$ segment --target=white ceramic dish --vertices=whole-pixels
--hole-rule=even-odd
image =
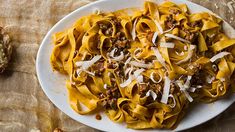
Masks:
[[[56,32],[61,31],[66,28],[71,26],[76,20],[82,16],[92,13],[94,9],[98,8],[106,12],[114,11],[120,9],[134,7],[139,7],[143,8],[144,0],[102,0],[89,4],[78,9],[68,15],[61,20],[48,32],[43,41],[38,52],[36,64],[36,68],[39,81],[43,90],[50,100],[62,111],[69,116],[75,120],[94,128],[105,131],[117,131],[122,132],[131,131],[135,131],[137,130],[127,129],[124,124],[116,124],[109,120],[106,116],[102,114],[102,120],[96,120],[94,115],[80,115],[74,111],[72,109],[69,105],[67,95],[67,91],[65,85],[66,76],[52,71],[50,64],[50,57],[53,47],[51,39],[52,34]],[[178,126],[174,131],[178,131],[187,129],[208,121],[222,112],[232,104],[235,100],[235,96],[232,96],[225,99],[217,101],[213,103],[209,104],[199,104],[193,107],[183,119]],[[192,13],[199,12],[212,12],[207,9],[201,6],[185,0],[171,0],[178,4],[183,3],[187,4],[189,8]],[[225,21],[224,27],[227,34],[231,37],[235,37],[235,30],[229,25]],[[156,0],[156,3],[160,3],[164,0]],[[156,131],[156,129],[148,130],[149,131]],[[158,130],[161,131],[168,131],[166,130]]]

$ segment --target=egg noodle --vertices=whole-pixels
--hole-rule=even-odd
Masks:
[[[223,33],[222,25],[223,21],[211,14],[205,12],[193,14],[192,15],[185,4],[177,5],[169,1],[158,5],[152,2],[146,1],[144,4],[144,11],[136,8],[121,10],[109,13],[97,12],[87,16],[81,17],[72,27],[53,35],[54,48],[51,57],[51,64],[53,69],[69,76],[69,80],[65,83],[69,94],[69,102],[74,111],[80,114],[93,114],[99,111],[105,111],[106,115],[113,121],[118,123],[125,122],[128,128],[136,129],[157,128],[175,128],[185,113],[187,108],[191,102],[211,102],[221,98],[233,91],[235,84],[235,77],[234,73],[235,65],[235,39],[231,39]]]

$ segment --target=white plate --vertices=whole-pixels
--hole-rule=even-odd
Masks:
[[[48,32],[43,41],[38,52],[36,64],[36,68],[39,81],[43,90],[50,100],[62,111],[69,116],[75,120],[94,128],[105,131],[123,131],[121,132],[130,131],[134,131],[136,130],[127,129],[124,124],[120,124],[114,123],[108,119],[104,114],[101,121],[96,120],[94,115],[80,115],[74,111],[72,109],[69,105],[68,100],[67,91],[65,85],[66,76],[60,74],[52,71],[50,64],[50,56],[52,52],[53,47],[51,37],[53,33],[57,32],[69,27],[79,18],[85,15],[87,15],[93,12],[93,10],[97,8],[103,11],[114,11],[120,9],[134,7],[139,7],[143,8],[144,0],[102,0],[89,4],[78,9],[71,13],[61,20]],[[220,100],[210,104],[199,104],[193,107],[183,119],[175,130],[175,131],[184,130],[195,126],[205,122],[211,119],[216,116],[222,112],[232,104],[235,100],[235,95],[226,99]],[[207,9],[201,6],[188,1],[182,0],[171,0],[178,4],[183,3],[187,4],[189,8],[192,13],[205,11],[208,12],[212,12]],[[224,26],[225,30],[230,37],[235,37],[235,32],[233,28],[225,22]],[[158,0],[157,3],[162,2],[164,0]],[[147,131],[157,131],[152,129]],[[162,129],[158,131],[163,131]]]

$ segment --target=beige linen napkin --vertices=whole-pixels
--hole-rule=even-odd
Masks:
[[[93,129],[71,119],[54,106],[48,99],[43,92],[38,82],[35,69],[35,63],[37,51],[43,38],[50,28],[59,20],[72,11],[95,0],[0,0],[0,26],[4,27],[11,37],[14,48],[11,62],[9,67],[5,73],[0,76],[0,132],[48,132],[52,131],[56,128],[71,132],[84,131],[92,132],[97,130]],[[194,131],[205,130],[212,131],[216,130],[220,131],[225,130],[235,130],[234,121],[235,123],[235,105],[233,105],[225,112],[220,116],[206,124],[190,130],[188,131]],[[228,7],[221,4],[221,1],[228,2],[228,0],[192,0],[211,9],[221,16],[229,22],[232,15],[228,13]],[[219,8],[215,7],[216,2]],[[234,20],[231,24],[235,25]]]

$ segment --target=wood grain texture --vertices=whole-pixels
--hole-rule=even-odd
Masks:
[[[35,65],[35,60],[38,48],[43,38],[49,29],[59,20],[72,11],[88,3],[95,1],[96,0],[20,0],[22,1],[14,0],[0,0],[0,25],[6,28],[10,35],[14,46],[13,57],[11,61],[10,66],[4,74],[0,76],[0,132],[15,132],[13,131],[22,132],[47,132],[52,131],[56,128],[60,128],[65,131],[72,132],[94,132],[98,131],[73,120],[55,107],[47,98],[41,89],[36,76]],[[188,130],[189,132],[206,131],[210,132],[235,131],[235,103],[230,108],[214,119],[204,124]],[[210,9],[235,27],[235,23],[232,19],[235,15],[230,13],[228,7],[224,5],[231,0],[190,0]]]

